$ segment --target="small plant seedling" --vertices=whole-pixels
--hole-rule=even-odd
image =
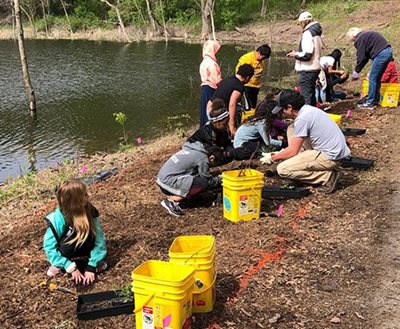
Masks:
[[[128,142],[128,138],[125,127],[125,124],[127,120],[127,116],[122,112],[114,112],[113,115],[115,119],[116,122],[122,126],[123,138],[123,143],[120,143],[119,146],[119,151],[121,151],[122,152],[128,150],[130,146]]]

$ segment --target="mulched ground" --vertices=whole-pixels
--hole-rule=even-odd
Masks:
[[[81,293],[118,289],[131,281],[131,273],[134,268],[149,259],[168,260],[168,248],[176,236],[191,234],[213,234],[217,242],[217,297],[214,310],[207,314],[196,314],[193,327],[198,329],[301,328],[377,328],[376,323],[380,320],[375,312],[371,312],[370,297],[379,291],[380,269],[387,264],[380,258],[377,250],[385,241],[388,228],[394,219],[385,215],[391,195],[398,188],[399,174],[393,174],[399,157],[396,146],[399,140],[396,134],[397,109],[379,109],[375,111],[361,111],[354,108],[353,102],[343,102],[336,105],[330,112],[345,114],[351,109],[351,117],[343,121],[347,127],[368,128],[367,135],[347,138],[354,155],[375,159],[376,167],[368,171],[345,170],[338,192],[331,195],[323,195],[313,190],[312,195],[300,200],[281,201],[264,200],[262,207],[265,212],[274,213],[280,204],[284,204],[282,217],[266,217],[247,222],[233,223],[223,218],[221,206],[209,206],[213,199],[205,198],[205,205],[188,209],[182,218],[170,217],[160,205],[162,196],[155,184],[156,175],[162,163],[180,147],[180,143],[152,152],[142,151],[130,160],[131,164],[106,181],[90,186],[91,199],[100,211],[103,228],[107,239],[109,268],[92,287],[77,287],[65,276],[58,279],[60,285]],[[77,321],[76,316],[77,296],[61,292],[52,292],[38,284],[46,278],[45,272],[48,266],[42,247],[42,238],[46,227],[42,217],[55,207],[55,200],[49,197],[29,214],[19,215],[17,201],[9,219],[13,225],[0,230],[0,259],[2,270],[0,274],[0,320],[3,328],[136,328],[133,314],[90,321]],[[277,182],[283,184],[279,179],[266,177],[266,183]],[[240,167],[240,162],[230,163],[228,169]],[[254,163],[258,170],[265,171],[267,167]]]

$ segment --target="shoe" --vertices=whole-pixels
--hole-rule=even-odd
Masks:
[[[184,213],[182,209],[180,208],[179,203],[168,199],[169,198],[165,198],[161,203],[161,204],[170,214],[175,216],[178,217],[184,215]]]
[[[101,261],[98,264],[97,268],[96,266],[96,273],[100,273],[106,270],[108,267],[107,263],[105,261]]]
[[[372,110],[376,108],[376,105],[367,103],[366,101],[365,103],[363,103],[357,104],[357,108],[362,109],[368,110]]]
[[[52,277],[53,277],[61,273],[61,272],[60,268],[54,267],[56,266],[51,265],[47,271],[47,276]]]
[[[342,176],[342,173],[337,171],[333,171],[330,178],[329,179],[325,185],[319,187],[317,190],[321,193],[329,194],[334,192],[336,189],[339,181]]]

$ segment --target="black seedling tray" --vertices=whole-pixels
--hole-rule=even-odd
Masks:
[[[102,292],[86,294],[78,296],[77,309],[77,318],[80,320],[89,320],[124,314],[132,314],[134,310],[134,302],[133,295],[127,295],[119,291],[108,291]]]
[[[282,187],[278,185],[274,185],[272,186],[264,186],[262,190],[262,198],[269,199],[296,199],[304,197],[309,195],[311,192],[308,188],[302,187],[289,187],[291,188]]]
[[[371,168],[374,164],[374,160],[366,159],[358,157],[349,157],[343,160],[342,159],[341,167],[346,168],[352,168],[361,169],[365,170]]]
[[[341,128],[342,131],[345,136],[357,136],[362,135],[366,133],[366,129],[356,128]]]

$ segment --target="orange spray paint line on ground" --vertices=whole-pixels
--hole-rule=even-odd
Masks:
[[[306,208],[300,208],[297,213],[291,221],[292,230],[294,231],[296,230],[298,225],[298,221],[301,219],[304,219],[307,211]]]

